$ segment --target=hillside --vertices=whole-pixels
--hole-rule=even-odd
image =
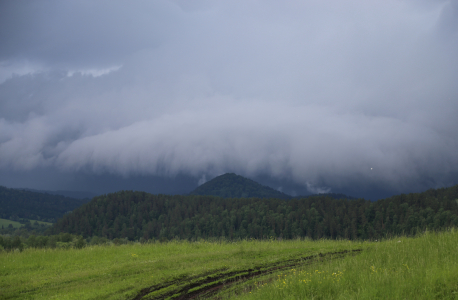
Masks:
[[[13,189],[0,186],[0,218],[8,219],[25,218],[25,219],[40,220],[48,222],[54,222],[66,213],[71,211],[88,201],[70,198],[59,195],[53,195],[45,193],[17,189]]]
[[[253,300],[304,299],[413,299],[420,300],[443,299],[456,299],[458,266],[457,231],[451,230],[440,233],[426,233],[414,238],[399,237],[370,242],[365,241],[325,240],[314,241],[297,239],[286,241],[258,240],[226,241],[222,240],[189,242],[176,240],[166,243],[129,243],[119,247],[111,244],[79,248],[75,247],[61,247],[68,243],[60,242],[54,250],[32,249],[30,237],[26,243],[27,251],[0,254],[1,276],[1,299],[108,299],[240,299]],[[33,243],[39,239],[34,237]]]
[[[233,173],[227,173],[217,177],[203,184],[190,193],[190,195],[207,195],[216,196],[224,198],[265,198],[288,199],[292,198],[292,197],[281,192],[260,184],[254,181]]]
[[[252,198],[222,198],[211,196],[182,196],[154,195],[143,192],[124,191],[96,197],[90,202],[76,209],[71,213],[66,215],[53,226],[52,233],[66,232],[86,237],[95,236],[110,238],[126,238],[130,240],[147,239],[184,239],[215,238],[224,237],[229,239],[248,238],[261,239],[275,237],[290,239],[298,237],[343,239],[373,239],[400,234],[413,235],[426,229],[439,230],[453,226],[458,226],[458,185],[450,188],[431,190],[421,193],[396,196],[374,202],[362,199],[350,200],[319,196],[291,200]]]
[[[55,195],[59,195],[70,198],[86,200],[84,201],[89,202],[93,197],[97,196],[97,194],[92,192],[78,191],[57,190],[56,191],[46,190],[40,190],[24,188],[19,188],[19,190],[29,191],[34,192],[50,194]]]

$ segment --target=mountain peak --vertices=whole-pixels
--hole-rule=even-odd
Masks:
[[[192,195],[209,195],[218,196],[224,198],[249,198],[253,197],[258,198],[267,198],[290,199],[292,197],[274,189],[260,184],[252,180],[236,174],[234,173],[226,173],[215,178],[201,185],[190,193]]]

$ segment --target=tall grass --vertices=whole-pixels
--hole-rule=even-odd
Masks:
[[[322,264],[296,270],[292,269],[278,276],[274,282],[268,283],[260,283],[249,293],[239,296],[238,299],[458,299],[458,232],[453,229],[447,232],[439,233],[427,233],[415,238],[398,238],[371,244],[368,250],[357,256],[350,256],[342,260],[326,262]]]
[[[295,257],[360,248],[364,249],[361,254],[334,260],[326,260],[296,269],[291,269],[280,274],[275,274],[273,279],[267,276],[250,281],[244,288],[246,294],[238,295],[239,289],[224,294],[232,297],[246,299],[458,299],[458,231],[452,230],[442,233],[427,233],[415,238],[397,238],[380,242],[318,241],[298,240],[290,241],[186,242],[176,241],[165,243],[139,244],[115,246],[92,246],[81,249],[26,249],[22,252],[0,252],[0,299],[131,299],[143,288],[168,281],[193,276],[205,276],[207,272],[217,270],[235,270],[273,263]]]
[[[316,242],[297,240],[293,241],[250,241],[228,242],[183,242],[177,241],[165,243],[141,244],[114,246],[92,246],[81,249],[26,249],[22,252],[0,252],[0,299],[131,299],[143,288],[176,278],[199,275],[212,270],[249,268],[258,265],[278,261],[299,255],[313,255],[318,253],[360,247],[359,243],[329,241],[320,241]]]

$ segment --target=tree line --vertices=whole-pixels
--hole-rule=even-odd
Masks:
[[[0,252],[3,250],[9,251],[13,250],[17,250],[21,251],[25,248],[75,248],[80,249],[86,246],[86,240],[81,236],[74,235],[67,233],[59,233],[61,234],[48,236],[44,235],[40,235],[36,236],[33,234],[28,236],[28,237],[16,235],[14,236],[6,235],[4,236],[0,235]],[[91,240],[91,244],[101,244],[109,242],[105,240],[95,239]]]
[[[374,202],[362,199],[336,199],[326,196],[317,196],[291,200],[250,198],[223,198],[212,196],[153,195],[143,192],[125,191],[99,196],[58,220],[48,232],[52,234],[69,233],[88,238],[94,236],[110,239],[147,240],[154,239],[159,240],[182,239],[193,240],[215,238],[238,239],[253,238],[257,239],[276,238],[291,239],[301,237],[307,237],[313,239],[327,238],[334,239],[377,239],[392,235],[413,235],[426,230],[440,230],[458,225],[458,185],[454,187],[427,191],[422,193],[403,194]]]

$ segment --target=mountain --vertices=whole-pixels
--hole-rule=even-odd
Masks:
[[[201,185],[191,192],[190,195],[210,195],[225,198],[266,198],[287,199],[291,199],[292,197],[281,192],[260,184],[254,181],[233,173],[227,173],[217,177]]]
[[[71,211],[80,206],[88,201],[40,192],[36,192],[19,189],[13,189],[0,186],[0,218],[8,219],[21,218],[51,222],[55,222],[59,218],[60,218],[66,213]]]

